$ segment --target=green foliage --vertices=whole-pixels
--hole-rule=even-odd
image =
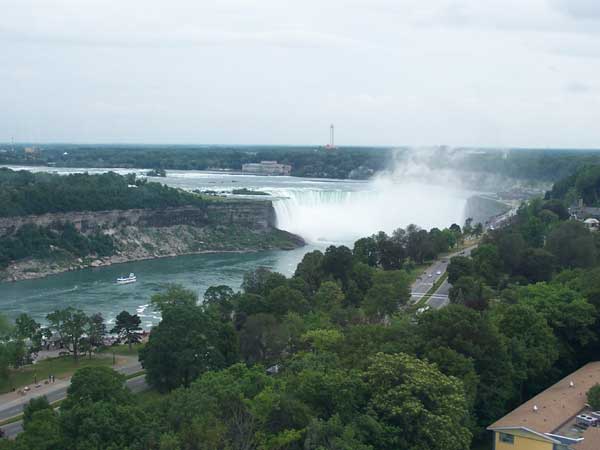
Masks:
[[[0,167],[0,217],[28,215],[37,215],[47,213],[78,211],[88,211],[119,210],[139,208],[149,208],[153,209],[187,205],[202,206],[206,203],[201,197],[157,183],[147,183],[143,180],[135,180],[135,176],[127,177],[111,172],[103,174],[73,174],[64,176],[47,173],[33,173],[26,171],[14,171]]]
[[[33,418],[34,414],[40,411],[50,409],[48,410],[53,410],[45,396],[40,396],[32,399],[28,402],[23,410],[23,426],[26,427],[29,425]]]
[[[69,307],[62,310],[57,310],[47,315],[48,325],[49,329],[57,333],[62,342],[66,344],[66,348],[71,352],[77,361],[83,341],[86,326],[89,320],[83,311]]]
[[[127,311],[123,311],[118,314],[115,321],[115,325],[111,331],[111,333],[116,333],[121,339],[126,341],[131,351],[132,343],[137,343],[141,338],[140,333],[141,329],[140,325],[141,321],[140,317],[136,314],[132,315]]]
[[[85,235],[76,230],[72,223],[57,223],[47,227],[43,227],[32,224],[27,224],[19,228],[16,233],[0,237],[0,268],[6,267],[11,261],[17,261],[29,257],[46,258],[66,252],[66,253],[76,257],[84,257],[89,255],[106,256],[112,255],[115,250],[114,242],[110,236],[98,232],[90,235]]]
[[[176,301],[171,292],[171,303],[162,309],[162,321],[153,329],[148,342],[138,355],[145,369],[148,382],[161,391],[171,390],[179,386],[189,386],[191,382],[204,372],[224,367],[236,361],[237,357],[237,342],[231,323],[225,323],[206,312],[202,308],[188,301]]]
[[[376,420],[380,427],[379,435],[375,436],[375,448],[392,450],[402,448],[420,450],[464,450],[470,446],[471,434],[467,427],[467,406],[462,386],[459,381],[439,373],[435,367],[406,354],[386,355],[381,353],[376,355],[366,373],[366,379],[370,396],[368,414]]]
[[[595,385],[591,387],[587,393],[587,400],[591,407],[594,411],[600,410],[600,384],[595,384]]]

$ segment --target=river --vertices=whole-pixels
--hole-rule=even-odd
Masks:
[[[41,279],[0,284],[0,312],[12,318],[24,311],[40,322],[45,322],[46,313],[72,305],[88,313],[101,312],[110,324],[121,310],[136,312],[141,316],[145,328],[152,326],[160,319],[148,306],[151,295],[162,290],[168,283],[178,283],[197,292],[201,297],[207,287],[224,284],[238,290],[245,272],[262,265],[290,276],[305,252],[333,244],[351,245],[354,240],[381,230],[388,232],[415,222],[424,228],[449,226],[452,222],[463,223],[465,202],[471,193],[465,190],[430,184],[418,179],[400,181],[381,178],[369,182],[314,179],[291,177],[270,177],[195,171],[168,171],[168,177],[152,179],[178,188],[208,190],[230,193],[234,189],[245,188],[269,193],[273,201],[279,227],[300,235],[307,240],[308,246],[291,251],[194,255],[135,262],[65,273]],[[46,171],[64,174],[79,172],[100,173],[109,169],[77,169],[38,167],[10,167],[16,170]],[[115,278],[134,271],[138,278],[138,283],[127,285],[115,285]],[[143,176],[144,170],[110,169],[121,174],[133,172]]]

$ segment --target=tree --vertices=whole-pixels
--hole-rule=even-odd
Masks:
[[[182,285],[172,284],[167,287],[166,291],[155,294],[151,297],[151,303],[154,308],[162,312],[172,306],[184,305],[195,306],[198,302],[198,296],[192,291],[183,287]]]
[[[519,270],[520,273],[532,282],[549,281],[556,265],[556,259],[553,254],[543,249],[533,248],[529,248],[524,251]]]
[[[588,402],[593,410],[598,411],[596,410],[600,410],[600,384],[596,384],[590,388],[587,393],[587,398]]]
[[[289,330],[272,315],[260,313],[255,315],[249,316],[240,332],[240,353],[244,360],[250,364],[263,362],[268,363],[276,362],[288,344],[290,339]]]
[[[497,246],[493,244],[482,244],[472,251],[473,266],[480,277],[490,286],[496,286],[501,276],[503,265]]]
[[[582,223],[575,221],[566,221],[559,224],[549,233],[546,244],[546,249],[556,257],[559,266],[567,268],[575,268],[580,267],[584,268],[593,266],[596,261],[596,251],[593,237],[589,231]]]
[[[375,448],[384,450],[401,449],[426,450],[462,450],[469,448],[472,436],[467,426],[467,405],[462,385],[458,380],[446,376],[439,372],[435,366],[403,353],[391,355],[380,353],[373,357],[372,362],[365,374],[368,390],[370,395],[368,413],[379,425],[373,444]]]
[[[104,344],[104,338],[106,334],[106,326],[103,317],[101,313],[96,313],[89,317],[88,323],[86,324],[85,331],[87,335],[87,340],[89,356],[91,358],[93,349],[100,347]]]
[[[400,303],[392,286],[388,284],[377,284],[370,288],[365,297],[363,304],[366,314],[371,317],[377,320],[381,320],[385,317],[392,314],[397,311]]]
[[[324,276],[322,265],[323,258],[324,256],[322,252],[318,250],[314,250],[305,254],[301,262],[297,266],[294,277],[302,278],[309,286],[311,293],[316,292],[319,287]]]
[[[286,285],[281,285],[271,290],[266,298],[266,304],[267,308],[266,312],[281,317],[290,312],[306,313],[309,307],[308,303],[300,291],[291,288]]]
[[[139,357],[146,372],[146,376],[149,383],[160,391],[168,391],[180,386],[189,386],[193,380],[206,371],[219,369],[236,361],[237,357],[237,339],[232,324],[224,322],[217,317],[204,311],[200,306],[182,303],[168,308],[163,314],[161,322],[152,330],[148,342],[140,352]]]
[[[40,331],[41,325],[28,315],[26,313],[22,313],[16,318],[15,323],[14,333],[16,338],[22,340],[29,339],[33,342],[39,338],[41,345],[41,335]]]
[[[59,419],[55,411],[51,408],[43,408],[33,412],[27,422],[24,421],[24,432],[18,435],[14,447],[17,450],[27,450],[31,449],[42,450],[54,450],[66,448],[62,439],[60,427]]]
[[[317,310],[330,311],[335,308],[341,307],[344,300],[344,294],[338,283],[332,281],[328,281],[322,283],[314,297],[314,305]]]
[[[223,320],[231,320],[234,308],[233,303],[234,291],[229,286],[223,285],[209,287],[204,294],[204,300],[203,307],[209,309],[214,309]]]
[[[450,302],[468,307],[480,311],[487,309],[489,301],[492,295],[492,291],[481,280],[468,276],[463,276],[454,283],[449,292],[449,298]]]
[[[25,428],[30,423],[33,417],[34,413],[47,409],[53,410],[45,396],[41,396],[36,398],[31,399],[26,405],[23,411],[23,423]]]
[[[49,328],[58,334],[62,342],[66,344],[68,349],[73,355],[75,360],[78,359],[80,347],[82,343],[82,338],[85,332],[85,327],[89,320],[83,311],[69,307],[65,309],[56,311],[47,315],[47,319],[49,323]]]
[[[82,404],[88,404],[105,401],[124,404],[131,403],[133,399],[132,394],[129,389],[125,386],[125,376],[108,367],[102,366],[97,367],[85,367],[76,371],[67,390],[67,397],[61,404],[61,410],[68,410],[76,407]]]
[[[479,425],[486,426],[493,420],[505,413],[508,400],[512,398],[515,392],[512,380],[512,368],[506,339],[498,330],[488,317],[464,306],[450,305],[440,310],[418,316],[416,330],[423,352],[440,347],[447,347],[472,360],[479,379],[475,403],[473,411]]]
[[[344,286],[347,284],[349,275],[353,265],[353,258],[352,251],[346,246],[331,246],[326,249],[322,263],[322,270],[326,275],[330,275],[333,279],[340,280]]]
[[[265,286],[268,278],[272,273],[270,270],[264,267],[259,267],[253,271],[249,271],[244,274],[242,285],[242,290],[248,294],[265,295]]]
[[[494,320],[502,334],[509,339],[508,348],[512,355],[513,373],[513,381],[521,386],[520,395],[526,394],[523,390],[526,383],[543,377],[552,367],[558,358],[558,340],[555,336],[552,329],[548,324],[543,314],[535,310],[532,306],[523,304],[516,304],[512,305],[499,305],[494,312]]]
[[[120,339],[124,339],[127,343],[131,351],[132,343],[136,343],[140,341],[141,337],[139,332],[141,331],[141,320],[137,314],[131,315],[128,311],[123,311],[117,315],[114,328],[112,328],[111,333],[117,333]]]
[[[353,255],[356,260],[369,265],[369,266],[374,267],[378,265],[380,257],[379,256],[379,251],[377,243],[373,237],[368,237],[357,240],[354,244],[353,251]]]
[[[591,304],[578,292],[565,286],[557,284],[539,283],[518,288],[516,292],[516,299],[518,303],[531,306],[543,316],[559,341],[560,358],[566,368],[573,369],[577,364],[577,356],[582,353],[585,348],[598,338],[595,326],[598,315],[596,308]]]
[[[472,261],[469,257],[463,256],[455,256],[450,259],[450,262],[447,268],[448,278],[448,282],[453,285],[458,279],[464,276],[472,276],[474,271]]]

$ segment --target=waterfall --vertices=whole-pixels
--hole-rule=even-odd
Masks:
[[[311,243],[343,243],[350,244],[357,239],[381,231],[391,233],[394,229],[414,223],[424,228],[438,227],[443,228],[455,223],[463,224],[465,206],[469,193],[458,189],[415,182],[398,183],[387,179],[380,179],[365,184],[354,190],[336,188],[334,183],[330,188],[294,188],[268,189],[275,198],[274,204],[279,228],[299,235]]]

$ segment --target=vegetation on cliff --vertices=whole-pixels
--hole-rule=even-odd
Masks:
[[[115,242],[110,236],[98,232],[88,235],[82,234],[70,223],[58,223],[51,227],[42,227],[27,223],[12,235],[0,237],[0,269],[6,268],[11,261],[16,261],[30,257],[41,259],[51,257],[57,258],[57,254],[69,257],[84,257],[92,254],[102,257],[112,255],[115,250]]]

